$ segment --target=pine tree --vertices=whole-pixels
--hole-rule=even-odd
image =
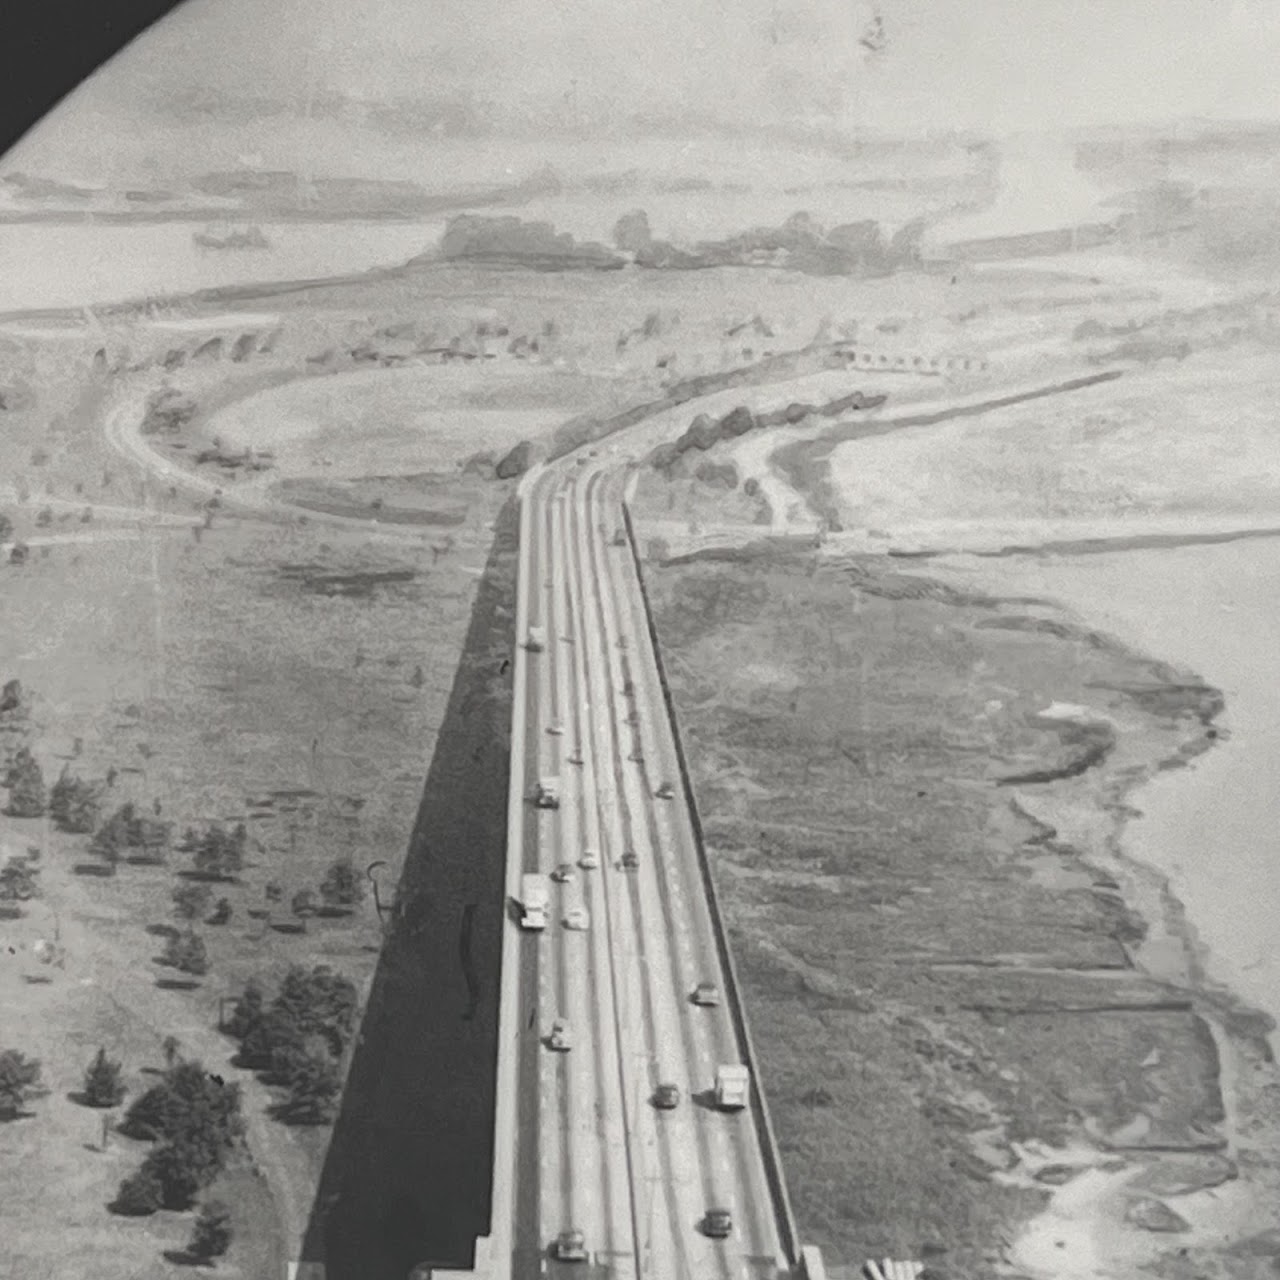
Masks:
[[[121,1103],[126,1091],[121,1079],[121,1063],[107,1059],[105,1047],[101,1047],[86,1071],[83,1088],[83,1096],[87,1105],[95,1107],[112,1107]]]
[[[193,931],[169,937],[164,957],[166,963],[176,968],[181,972],[198,976],[204,975],[208,968],[207,952],[203,939]]]

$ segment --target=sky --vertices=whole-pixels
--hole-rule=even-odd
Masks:
[[[93,118],[102,137],[163,123],[167,103],[195,89],[233,100],[267,95],[284,99],[300,114],[313,91],[365,98],[467,99],[486,104],[504,128],[537,127],[573,116],[605,131],[639,114],[710,118],[746,127],[764,123],[914,133],[949,127],[994,132],[1181,118],[1280,118],[1280,3],[1258,0],[878,0],[889,43],[874,59],[858,43],[873,12],[873,0],[383,0],[189,0],[115,58],[31,136],[35,151],[72,153]]]

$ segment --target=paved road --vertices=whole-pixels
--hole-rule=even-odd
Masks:
[[[523,1029],[540,1040],[536,1100],[522,1090],[516,1143],[538,1151],[537,1248],[544,1250],[562,1229],[581,1229],[597,1275],[703,1280],[772,1275],[786,1268],[751,1112],[723,1113],[708,1105],[718,1065],[744,1060],[726,1007],[696,1007],[689,997],[699,981],[725,988],[689,814],[680,792],[676,754],[629,546],[616,544],[626,476],[610,448],[592,466],[558,465],[537,476],[525,493],[530,546],[522,568],[532,586],[523,622],[545,628],[545,652],[524,655],[527,685],[524,755],[538,764],[523,776],[555,775],[561,780],[561,805],[526,823],[523,866],[549,874],[560,863],[574,866],[573,879],[553,888],[553,912],[545,934],[526,933],[520,946],[537,952],[536,1001],[536,1016]],[[728,1241],[712,1241],[700,1231],[704,1213],[715,1206],[732,1210],[735,1230]],[[568,1018],[574,1044],[569,1053],[556,1053],[541,1043],[556,1016]],[[519,1220],[516,1226],[516,1275],[532,1274],[533,1245]],[[652,1106],[655,1089],[666,1082],[678,1086],[682,1102],[670,1112]],[[563,915],[576,904],[588,908],[590,929],[566,930]],[[677,785],[674,799],[657,799],[654,793],[665,780]],[[577,866],[588,847],[599,856],[598,870]],[[623,851],[636,853],[636,869],[622,867]]]

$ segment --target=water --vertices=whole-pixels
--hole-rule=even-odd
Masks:
[[[184,293],[217,286],[340,275],[399,263],[436,245],[442,223],[299,223],[265,224],[263,229],[272,246],[265,250],[213,250],[199,248],[191,238],[203,225],[187,221],[125,225],[48,224],[34,223],[0,225],[0,311],[96,305],[147,296]]]

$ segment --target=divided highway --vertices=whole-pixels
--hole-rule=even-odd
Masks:
[[[719,1111],[714,1100],[717,1069],[746,1061],[728,1009],[717,944],[634,560],[623,530],[624,471],[601,464],[559,465],[529,476],[523,488],[515,709],[504,999],[494,1228],[487,1268],[497,1278],[588,1274],[630,1280],[769,1280],[789,1271],[752,1110]],[[551,877],[545,929],[521,928],[524,876]],[[558,806],[540,808],[530,800],[542,779],[558,781]],[[709,1210],[728,1210],[729,1235],[717,1239],[706,1230]],[[718,1004],[695,1004],[694,988],[710,983],[719,994]],[[674,1108],[655,1105],[670,1085],[679,1093]]]

